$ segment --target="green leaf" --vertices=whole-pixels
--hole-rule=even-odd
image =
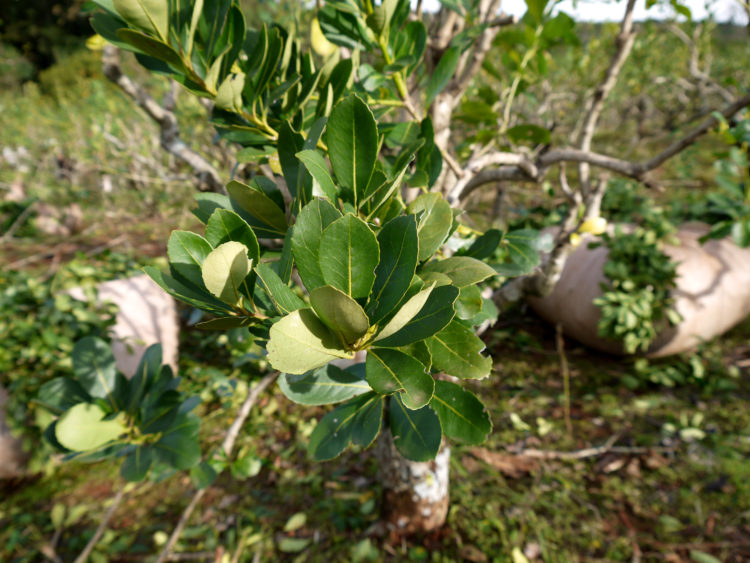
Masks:
[[[404,457],[413,461],[422,462],[434,459],[440,448],[442,433],[438,416],[428,405],[418,410],[411,410],[405,407],[399,395],[393,395],[390,400],[390,427],[395,446]]]
[[[184,67],[181,59],[178,53],[168,45],[161,41],[153,38],[139,31],[123,28],[116,31],[118,37],[125,43],[130,46],[130,50],[134,50],[147,56],[168,64],[159,69],[163,72],[184,72]]]
[[[396,333],[400,330],[420,311],[427,301],[434,287],[432,285],[420,291],[408,299],[382,329],[375,340],[375,342],[386,338]]]
[[[296,154],[302,150],[304,143],[304,137],[299,133],[295,132],[288,122],[284,122],[280,128],[278,144],[278,148],[279,158],[285,180],[292,196],[304,202],[309,201],[312,182],[310,175],[297,157]]]
[[[429,258],[440,248],[450,232],[453,221],[453,215],[449,204],[438,193],[428,193],[420,196],[410,203],[407,209],[407,213],[418,215],[419,262]]]
[[[742,248],[750,247],[750,218],[746,218],[734,223],[731,230],[733,241]]]
[[[214,101],[216,107],[228,110],[237,110],[241,109],[243,104],[242,93],[244,88],[246,76],[244,73],[234,73],[226,76],[218,88]]]
[[[112,441],[117,439],[127,431],[124,421],[124,415],[112,420],[101,420],[107,415],[97,404],[87,403],[79,403],[67,411],[58,419],[55,429],[55,435],[58,442],[66,448],[72,451],[84,451],[95,450]]]
[[[127,481],[134,482],[142,481],[147,475],[153,460],[153,450],[151,446],[147,445],[138,446],[126,456],[120,471],[122,478]]]
[[[371,391],[353,398],[325,415],[319,422],[311,434],[308,450],[314,460],[319,461],[331,459],[339,455],[353,439],[359,445],[368,446],[379,432],[382,415],[382,398]]]
[[[188,415],[182,414],[153,446],[159,459],[177,470],[189,469],[200,461],[200,449],[198,437],[199,421],[194,415]]]
[[[177,280],[153,267],[149,266],[144,268],[144,272],[156,283],[176,299],[203,310],[220,314],[224,314],[232,312],[232,308],[220,301],[207,292],[202,292],[182,284]]]
[[[466,256],[454,256],[449,258],[428,263],[419,272],[436,272],[448,276],[456,287],[462,288],[468,286],[481,282],[488,278],[496,275],[495,270],[487,264],[476,259]]]
[[[216,471],[209,463],[204,460],[190,469],[190,475],[193,486],[197,489],[205,489],[213,483],[218,475]]]
[[[170,263],[170,267],[175,277],[191,283],[199,288],[205,288],[201,272],[201,267],[205,259],[212,251],[213,247],[206,239],[195,233],[180,230],[171,232],[167,247],[167,252]]]
[[[466,320],[472,319],[481,312],[483,305],[482,290],[477,286],[472,285],[460,289],[459,297],[454,304],[456,315],[459,319]]]
[[[209,253],[203,262],[201,271],[204,284],[208,290],[222,301],[231,305],[237,305],[242,297],[241,288],[252,267],[252,262],[248,257],[248,249],[243,243],[231,241],[222,244]]]
[[[480,379],[489,375],[492,369],[492,359],[479,354],[485,347],[484,342],[470,329],[455,320],[444,329],[427,340],[427,345],[431,353],[434,370],[441,371],[453,376],[465,379]]]
[[[269,340],[267,345],[268,359],[272,366],[281,372],[293,374],[302,374],[323,366],[329,362],[338,358],[351,359],[355,353],[343,349],[341,343],[333,333],[308,309],[302,309],[293,312],[279,320],[271,327]]]
[[[300,276],[308,291],[326,284],[322,274],[319,260],[320,240],[323,232],[329,225],[342,216],[340,212],[326,200],[316,198],[304,207],[298,215],[293,230],[291,241],[292,253]]]
[[[408,289],[414,274],[418,258],[418,241],[416,219],[413,215],[397,217],[385,224],[378,234],[377,238],[380,251],[380,261],[375,271],[375,280],[367,311],[371,322],[375,324],[391,312],[399,303]]]
[[[425,372],[424,365],[414,358],[398,350],[385,348],[370,348],[367,354],[366,367],[367,381],[375,392],[382,394],[390,394],[399,391],[403,391],[402,400],[406,407],[413,410],[421,408],[429,403],[434,390],[434,381],[431,375]]]
[[[550,134],[549,130],[533,124],[521,124],[508,129],[506,133],[511,142],[518,144],[524,142],[536,145],[537,144],[550,144]]]
[[[165,41],[168,37],[168,30],[169,22],[168,3],[161,0],[113,0],[112,4],[117,13],[128,23],[144,31],[154,34]]]
[[[260,189],[256,189],[233,179],[227,186],[227,191],[235,202],[245,211],[260,222],[263,227],[270,232],[282,238],[288,227],[284,211],[270,198]]]
[[[489,415],[481,401],[472,393],[455,383],[444,381],[436,381],[435,390],[430,406],[438,415],[443,433],[450,438],[468,444],[474,445],[483,442],[492,429],[492,425]]]
[[[74,379],[67,377],[57,377],[41,385],[37,396],[36,401],[55,414],[61,414],[76,404],[84,402],[90,402],[91,397],[81,385]]]
[[[72,353],[73,370],[77,381],[90,396],[97,398],[107,398],[113,407],[117,407],[114,401],[113,394],[115,386],[116,373],[115,360],[109,345],[101,339],[93,337],[85,337],[75,343]]]
[[[496,250],[503,239],[503,232],[497,229],[490,229],[477,238],[467,250],[459,254],[481,260],[488,258],[493,255]]]
[[[378,149],[377,125],[374,116],[366,104],[353,93],[339,102],[333,109],[327,123],[326,134],[330,161],[339,184],[352,194],[355,209],[359,199],[364,193],[374,170]]]
[[[230,316],[232,317],[221,317],[199,322],[194,325],[196,329],[203,330],[219,330],[223,331],[238,328],[247,327],[257,323],[258,319],[251,317],[244,316],[242,317]]]
[[[379,249],[376,237],[364,221],[349,213],[329,225],[320,237],[319,258],[320,269],[325,283],[339,289],[354,298],[361,298],[369,295],[375,279],[375,270],[379,261]]]
[[[157,343],[148,347],[140,359],[139,364],[133,376],[129,381],[127,399],[125,410],[130,413],[135,413],[139,407],[141,400],[144,395],[151,387],[158,376],[162,365],[162,348],[161,344]]]
[[[261,263],[256,268],[256,272],[263,288],[271,300],[278,311],[283,315],[304,307],[307,305],[296,295],[267,264]]]
[[[220,209],[216,209],[210,217],[206,225],[205,238],[210,245],[215,248],[226,242],[234,241],[243,244],[248,250],[248,258],[257,264],[260,258],[260,250],[256,235],[244,219],[234,212],[230,210]]]
[[[307,405],[323,405],[341,402],[370,391],[370,387],[359,374],[352,370],[344,370],[332,364],[328,364],[322,368],[299,375],[283,374],[279,379],[279,387],[285,396],[296,403]]]
[[[425,92],[426,97],[424,107],[428,109],[434,99],[447,85],[456,69],[461,53],[459,47],[451,47],[445,51],[433,72],[430,76]]]
[[[321,154],[314,150],[304,150],[296,153],[296,156],[305,166],[314,179],[313,195],[318,197],[323,196],[327,197],[330,201],[335,202],[337,198],[337,189],[331,177],[325,160]],[[319,186],[319,190],[314,189]]]
[[[320,320],[338,336],[341,341],[351,346],[367,333],[369,326],[368,318],[361,306],[351,297],[339,290],[331,286],[321,286],[310,292],[310,300],[312,307]]]
[[[448,285],[434,288],[429,295],[423,307],[399,330],[386,338],[378,338],[381,346],[395,347],[404,346],[431,336],[440,331],[450,323],[455,314],[453,305],[460,291],[454,286]]]

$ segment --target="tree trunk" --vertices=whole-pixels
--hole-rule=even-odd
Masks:
[[[435,459],[428,462],[413,462],[403,457],[395,447],[390,430],[384,428],[379,437],[375,449],[383,491],[383,505],[382,518],[390,530],[403,535],[434,530],[441,527],[446,519],[449,502],[449,474],[450,448],[444,442]]]

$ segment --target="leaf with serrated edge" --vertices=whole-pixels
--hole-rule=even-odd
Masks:
[[[374,341],[376,342],[384,339],[399,331],[422,309],[434,287],[432,285],[422,290],[408,300],[382,329]]]
[[[286,397],[297,403],[307,405],[323,405],[341,402],[366,392],[370,391],[370,386],[364,381],[360,375],[351,371],[342,369],[332,364],[328,364],[322,368],[299,375],[283,374],[279,379],[279,386]]]
[[[209,291],[221,300],[229,304],[237,304],[242,296],[240,289],[245,279],[251,270],[252,262],[247,256],[248,250],[246,246],[241,243],[232,241],[223,244],[216,248],[205,258],[201,270],[204,284]]]
[[[324,324],[338,335],[343,342],[352,345],[364,335],[369,328],[369,322],[367,316],[362,308],[355,300],[339,290],[331,286],[322,286],[310,292],[310,302],[317,315]]]
[[[495,270],[485,263],[473,258],[464,256],[454,256],[446,259],[431,262],[422,267],[420,273],[434,272],[448,276],[456,287],[461,288],[481,282],[488,278],[496,275]]]
[[[367,355],[366,364],[367,381],[374,390],[381,394],[388,394],[403,390],[402,401],[408,409],[416,410],[428,404],[434,391],[434,381],[431,375],[427,374],[422,363],[410,356],[398,350],[385,348],[370,348]]]
[[[470,329],[456,321],[454,321],[440,332],[426,340],[427,345],[431,353],[433,364],[433,369],[464,379],[480,379],[489,375],[492,369],[492,358],[480,355],[485,346],[481,339]]]
[[[284,373],[299,374],[321,367],[331,361],[339,358],[350,359],[354,356],[353,352],[345,350],[334,334],[308,309],[301,309],[293,312],[279,320],[271,327],[269,340],[267,345],[268,359],[274,368]]]
[[[434,459],[439,450],[442,437],[442,433],[438,416],[428,405],[416,411],[407,409],[401,400],[399,395],[393,395],[390,400],[390,427],[395,446],[404,457],[413,461],[424,462]]]
[[[437,381],[434,394],[430,404],[439,417],[443,433],[450,438],[468,444],[476,445],[483,442],[492,429],[492,422],[483,404],[474,394],[464,389],[460,385],[445,381]]]
[[[320,269],[326,284],[337,288],[353,298],[368,297],[374,282],[375,270],[379,261],[379,249],[375,235],[365,222],[349,213],[327,226],[320,239],[319,256]]]

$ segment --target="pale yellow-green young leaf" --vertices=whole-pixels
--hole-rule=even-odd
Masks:
[[[208,90],[211,91],[216,91],[217,85],[218,77],[225,54],[231,47],[230,43],[225,49],[216,59],[212,64],[207,73],[204,81]],[[231,73],[227,78],[231,78]]]
[[[245,73],[229,74],[219,87],[215,100],[215,105],[222,109],[235,109],[241,107],[242,103],[242,93],[245,82]]]
[[[351,297],[339,290],[331,286],[321,286],[310,292],[310,300],[313,308],[321,321],[337,334],[342,341],[350,345],[354,343],[368,332],[369,326],[368,317],[360,305]]]
[[[117,12],[125,21],[142,30],[154,34],[166,43],[168,36],[169,17],[168,12],[168,2],[161,0],[113,0],[113,4]]]
[[[201,266],[202,279],[207,289],[214,295],[226,303],[236,305],[242,296],[240,288],[252,267],[252,261],[247,257],[248,248],[239,242],[231,241],[220,245],[207,255]]]
[[[426,302],[435,285],[433,283],[409,299],[399,310],[396,314],[384,327],[375,340],[376,342],[386,338],[397,332],[407,324],[422,308]]]
[[[354,357],[354,352],[345,350],[338,339],[315,315],[310,309],[302,309],[293,312],[284,317],[273,325],[270,330],[270,335],[267,347],[269,361],[274,368],[282,372],[292,374],[301,374],[325,365],[335,359],[350,359]]]
[[[124,421],[124,413],[112,420],[102,420],[106,413],[96,404],[88,403],[80,403],[75,405],[61,416],[57,422],[55,429],[55,434],[59,443],[66,448],[73,451],[85,451],[94,450],[115,439],[127,431]]]
[[[203,0],[196,0],[194,5],[188,34],[186,50],[189,59],[192,52],[195,35],[203,8]]]

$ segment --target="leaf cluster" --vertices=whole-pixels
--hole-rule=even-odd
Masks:
[[[188,397],[178,390],[180,378],[174,376],[168,365],[162,365],[162,346],[156,343],[146,350],[133,377],[129,379],[116,370],[114,358],[107,342],[94,337],[87,337],[77,341],[72,351],[73,377],[57,377],[40,386],[37,402],[56,416],[45,430],[44,436],[57,450],[66,453],[66,458],[89,462],[112,458],[123,458],[120,475],[128,481],[141,481],[155,465],[169,471],[188,469],[196,465],[200,458],[198,439],[199,419],[191,412],[199,403],[198,397]]]

